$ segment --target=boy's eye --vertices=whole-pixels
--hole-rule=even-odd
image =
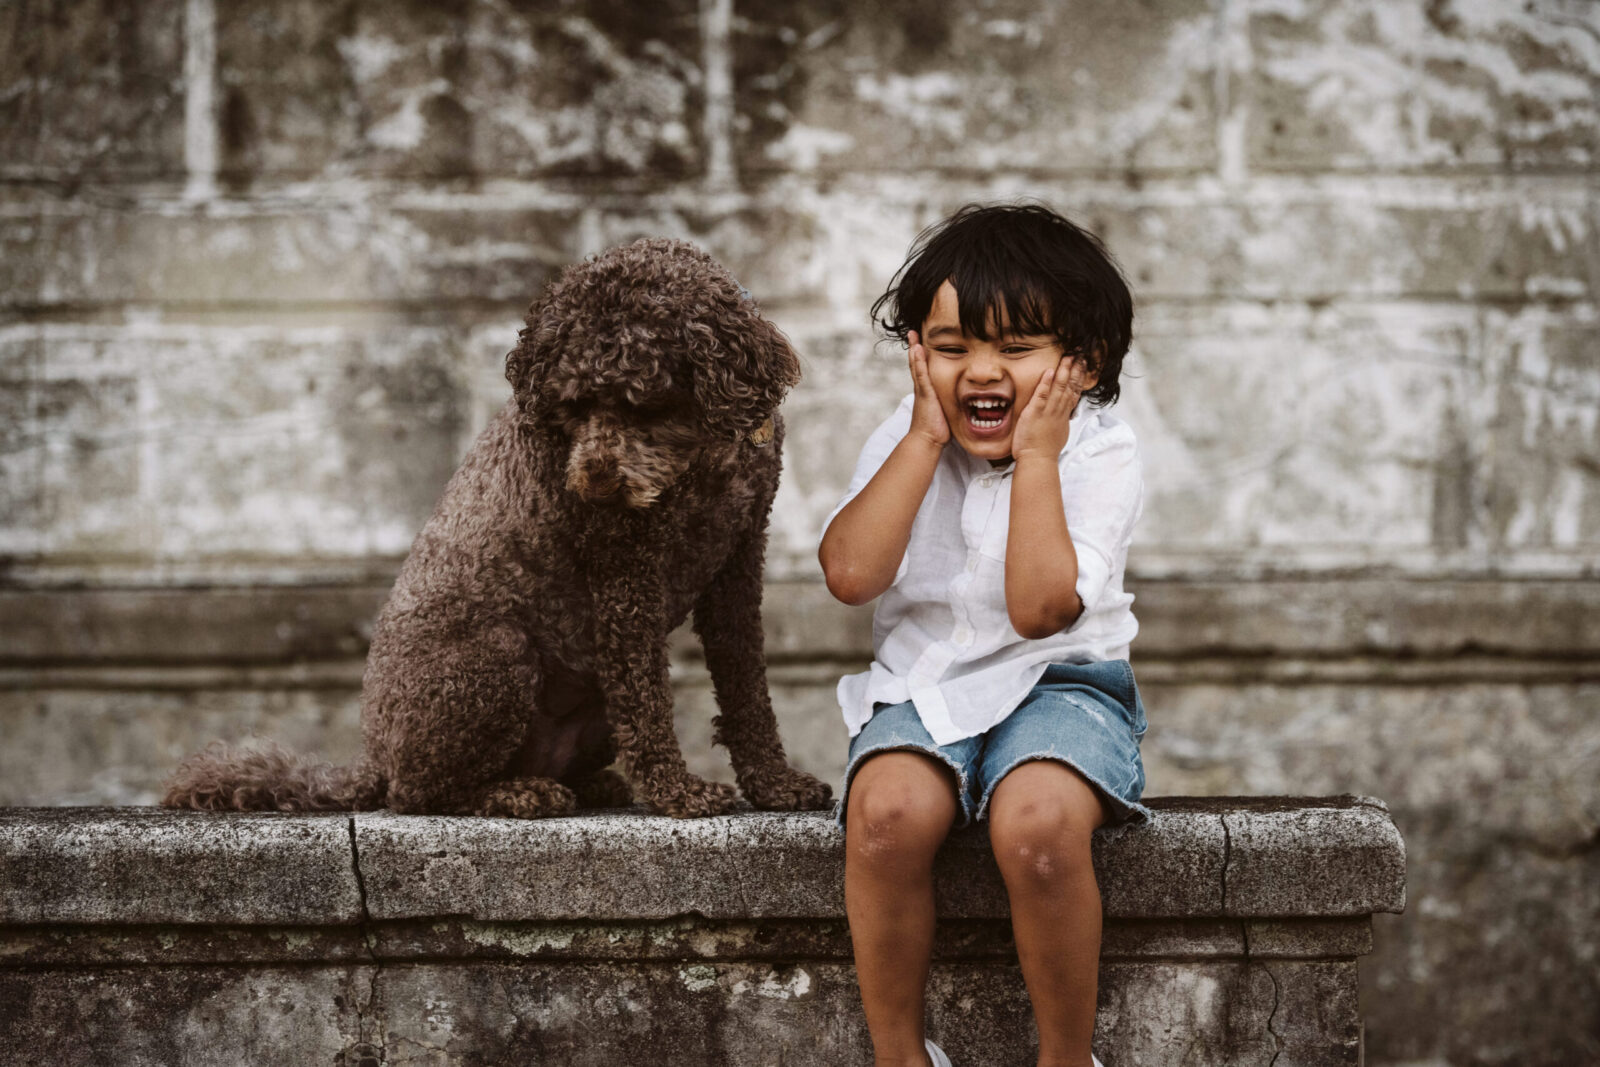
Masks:
[[[1004,346],[1000,351],[1003,356],[1014,357],[1021,357],[1026,356],[1037,350],[1038,346],[1017,344]],[[949,346],[939,346],[932,349],[936,352],[951,357],[961,357],[967,355],[967,350],[961,347]]]

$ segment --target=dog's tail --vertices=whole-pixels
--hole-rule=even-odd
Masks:
[[[384,775],[364,757],[352,765],[342,767],[297,754],[275,742],[265,741],[249,747],[233,747],[217,741],[182,761],[167,781],[161,803],[164,807],[217,811],[339,811],[372,810],[383,806],[388,787]]]

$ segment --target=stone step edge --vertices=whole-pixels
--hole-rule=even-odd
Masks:
[[[625,809],[532,821],[362,813],[348,814],[213,814],[146,808],[0,809],[0,924],[154,924],[330,925],[437,917],[503,922],[575,919],[657,919],[688,915],[712,919],[843,918],[843,839],[829,813],[742,813],[684,821]],[[1404,910],[1405,847],[1385,805],[1371,797],[1152,798],[1155,822],[1097,834],[1095,861],[1107,918],[1338,918]],[[936,904],[943,918],[1001,918],[1009,912],[983,824],[953,833],[936,860]]]

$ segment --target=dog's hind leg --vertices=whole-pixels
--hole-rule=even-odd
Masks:
[[[515,624],[484,620],[471,627],[439,633],[408,633],[382,646],[382,658],[370,659],[365,700],[388,777],[388,808],[398,813],[435,814],[469,814],[491,805],[509,813],[525,811],[548,814],[575,801],[570,790],[550,778],[513,767],[512,758],[529,736],[540,673],[528,651],[527,637]]]

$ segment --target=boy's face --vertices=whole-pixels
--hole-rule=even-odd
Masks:
[[[928,354],[928,367],[932,384],[955,441],[971,455],[992,461],[1010,458],[1016,422],[1042,377],[1061,360],[1062,348],[1053,335],[1015,335],[1003,319],[997,331],[990,322],[991,341],[982,341],[961,331],[956,290],[947,279],[937,291],[920,336]],[[1084,388],[1093,387],[1093,377]]]

